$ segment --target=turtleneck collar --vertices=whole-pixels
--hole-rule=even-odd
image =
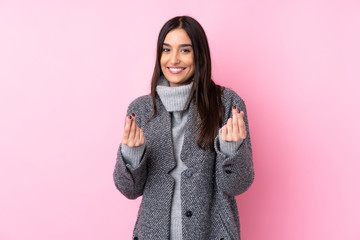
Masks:
[[[185,105],[189,96],[191,88],[192,88],[193,82],[189,84],[176,87],[170,87],[169,84],[168,80],[163,76],[161,76],[161,77],[158,84],[156,88],[156,92],[157,92],[163,104],[168,112],[181,111],[187,108],[188,104],[185,108]]]

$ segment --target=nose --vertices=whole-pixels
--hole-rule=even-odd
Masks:
[[[171,55],[170,63],[173,65],[179,64],[180,63],[179,54],[177,51],[173,51]]]

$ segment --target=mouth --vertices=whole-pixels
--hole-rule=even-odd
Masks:
[[[178,74],[185,70],[187,68],[183,67],[167,67],[170,73],[174,74]]]

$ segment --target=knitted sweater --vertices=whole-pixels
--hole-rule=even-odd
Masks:
[[[188,168],[181,159],[181,151],[183,144],[185,129],[189,110],[187,105],[185,105],[191,90],[192,84],[176,87],[170,87],[168,82],[163,76],[160,80],[156,90],[160,98],[166,109],[171,115],[172,137],[175,157],[177,165],[169,174],[175,179],[175,185],[174,194],[172,200],[171,214],[170,235],[170,240],[182,240],[181,206],[181,196],[180,192],[181,180],[181,173]],[[141,157],[144,152],[146,144],[141,145],[143,146],[132,148],[122,145],[121,152],[125,162],[131,165],[135,168],[139,165]],[[220,151],[228,156],[234,154],[239,147],[242,141],[234,142],[228,142],[222,141],[220,137]],[[221,130],[219,130],[219,137],[221,133]]]

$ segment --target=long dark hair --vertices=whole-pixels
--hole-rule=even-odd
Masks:
[[[207,38],[204,30],[200,24],[193,18],[188,16],[177,16],[166,22],[160,31],[158,38],[157,45],[156,61],[152,78],[151,87],[151,92],[153,104],[153,114],[152,119],[157,115],[156,96],[156,88],[159,79],[163,74],[161,69],[160,60],[162,53],[163,43],[166,36],[171,30],[179,28],[184,29],[187,33],[192,43],[194,54],[195,70],[193,78],[193,84],[188,101],[189,102],[194,95],[195,105],[196,109],[200,116],[200,123],[195,132],[197,132],[197,145],[204,150],[209,148],[214,152],[214,140],[218,133],[219,128],[222,124],[224,113],[221,97],[223,89],[223,87],[216,85],[212,79],[210,51]],[[196,120],[198,114],[195,114],[194,123]]]

